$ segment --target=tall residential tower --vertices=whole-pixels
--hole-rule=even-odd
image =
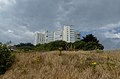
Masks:
[[[66,25],[68,26],[64,26],[63,31],[63,40],[67,42],[73,42],[71,43],[75,42],[75,34],[74,27],[71,25]]]
[[[34,45],[40,44],[44,44],[45,42],[45,34],[38,32],[36,32],[35,35],[35,40]]]

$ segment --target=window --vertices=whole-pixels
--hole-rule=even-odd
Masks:
[[[68,42],[68,38],[67,36],[67,40]]]

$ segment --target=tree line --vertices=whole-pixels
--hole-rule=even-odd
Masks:
[[[97,36],[96,38],[93,34],[89,34],[85,36],[82,37],[84,38],[80,39],[82,40],[76,41],[73,43],[69,42],[71,43],[64,42],[66,41],[59,40],[48,43],[42,44],[37,44],[35,47],[33,44],[29,43],[22,43],[15,45],[16,48],[20,50],[27,51],[33,50],[36,51],[50,51],[59,50],[59,48],[62,48],[62,50],[97,50],[95,49],[103,50],[104,48],[104,47],[99,41],[97,38]]]

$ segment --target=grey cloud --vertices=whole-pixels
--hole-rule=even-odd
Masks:
[[[120,28],[119,21],[120,23],[120,15],[119,17],[120,11],[120,0],[6,0],[2,1],[2,0],[0,2],[0,33],[1,31],[0,37],[3,37],[1,38],[0,39],[2,41],[6,41],[10,39],[14,41],[15,42],[22,42],[33,41],[34,35],[32,34],[36,31],[51,30],[51,31],[57,29],[57,28],[67,24],[71,24],[75,26],[75,29],[86,32],[87,31],[95,32],[93,33],[99,38],[101,42],[105,44],[106,48],[111,48],[113,47],[109,47],[108,43],[111,42],[114,44],[116,40],[112,39],[106,37],[105,33],[106,33],[110,30],[114,30],[118,32],[119,31],[114,29],[117,28],[115,27]],[[119,47],[119,44],[115,44],[116,47]],[[112,36],[114,37],[114,33]]]
[[[85,0],[86,2],[83,1],[82,3],[79,3],[76,9],[76,11],[74,11],[71,15],[73,19],[78,22],[78,25],[84,26],[88,28],[89,27],[94,27],[92,28],[99,27],[100,27],[107,24],[111,23],[115,23],[119,21],[120,19],[120,15],[119,17],[120,11],[120,4],[119,6],[120,1],[116,0],[112,1],[114,0],[95,0],[97,1],[93,0],[91,1]]]

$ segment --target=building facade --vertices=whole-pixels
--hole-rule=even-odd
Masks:
[[[54,32],[55,36],[54,34],[54,39],[55,41],[60,40],[62,40],[63,35],[63,31],[62,30],[58,30]]]
[[[47,43],[54,41],[55,41],[55,32],[48,32],[47,35],[48,35],[46,40],[47,40],[46,44]]]
[[[63,40],[67,42],[73,42],[71,43],[75,42],[75,31],[73,26],[71,25],[67,25],[69,26],[64,26],[63,31]]]
[[[75,32],[75,41],[80,41],[80,32]]]
[[[35,41],[34,45],[47,43],[58,40],[63,40],[64,41],[73,43],[73,42],[81,40],[80,39],[80,32],[75,32],[74,27],[75,26],[69,25],[66,26],[65,27],[64,25],[63,30],[59,29],[58,30],[54,32],[50,32],[46,31],[45,33],[36,32],[35,35]]]
[[[44,44],[45,42],[45,34],[38,32],[36,32],[35,35],[35,41],[34,45],[40,44]]]

